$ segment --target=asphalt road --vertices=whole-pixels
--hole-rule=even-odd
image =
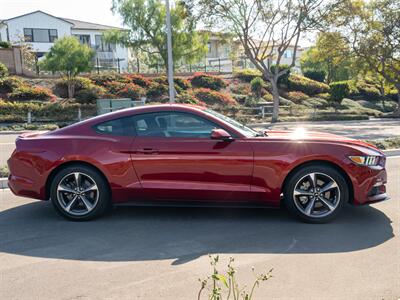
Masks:
[[[49,203],[15,197],[8,190],[0,191],[0,299],[162,299],[185,300],[196,299],[199,286],[198,278],[202,278],[211,273],[207,253],[220,254],[222,268],[230,256],[234,256],[240,284],[251,285],[253,278],[251,267],[260,272],[274,268],[273,278],[262,284],[255,294],[256,299],[398,299],[400,295],[400,241],[399,237],[400,213],[400,157],[392,157],[388,159],[389,193],[391,200],[366,207],[348,207],[333,223],[320,225],[304,224],[292,219],[283,210],[251,209],[160,208],[144,208],[124,207],[116,208],[110,216],[90,222],[69,222],[56,215]]]

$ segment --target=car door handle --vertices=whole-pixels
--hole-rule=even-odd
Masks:
[[[158,150],[156,149],[148,148],[142,148],[144,149],[139,149],[135,152],[137,153],[142,154],[157,154],[158,152]]]

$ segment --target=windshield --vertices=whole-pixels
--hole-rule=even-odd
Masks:
[[[217,112],[210,109],[205,109],[204,111],[223,121],[233,127],[242,134],[247,137],[253,137],[260,136],[260,133],[246,126],[235,120]]]

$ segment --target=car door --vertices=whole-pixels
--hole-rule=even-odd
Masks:
[[[249,143],[244,139],[235,139],[231,141],[214,140],[210,138],[211,130],[220,126],[197,115],[185,112],[172,112],[160,112],[137,115],[133,119],[136,130],[136,136],[132,145],[131,156],[134,168],[147,197],[156,200],[169,200],[234,201],[247,200],[250,196],[250,189],[253,167],[253,152]]]

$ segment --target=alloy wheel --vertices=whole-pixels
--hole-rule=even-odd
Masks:
[[[57,200],[63,210],[67,213],[74,216],[82,216],[87,214],[93,210],[96,206],[98,202],[99,196],[99,189],[94,179],[87,174],[80,172],[74,172],[68,174],[61,179],[57,187]]]
[[[323,173],[313,172],[315,173],[310,173],[302,177],[296,184],[293,193],[293,200],[298,210],[305,215],[312,218],[320,218],[325,217],[333,213],[338,206],[340,201],[340,188],[336,181],[328,175]]]

